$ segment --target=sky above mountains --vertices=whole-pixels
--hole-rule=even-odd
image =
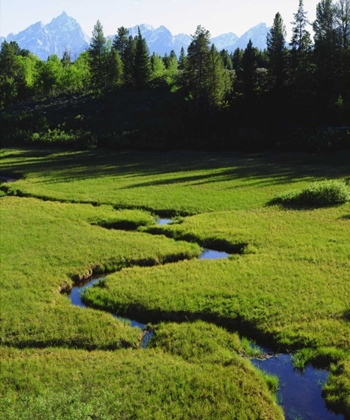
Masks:
[[[103,24],[105,36],[115,34],[118,27],[122,26],[129,27],[144,23],[157,27],[163,25],[170,29],[173,34],[184,33],[193,34],[199,24],[209,30],[212,36],[228,32],[233,32],[239,36],[251,27],[261,22],[265,22],[268,26],[272,25],[273,19],[277,11],[281,14],[288,32],[288,41],[290,37],[290,24],[293,20],[293,15],[298,9],[299,0],[218,0],[214,1],[198,0],[57,0],[0,0],[0,36],[6,36],[11,32],[15,34],[23,30],[32,24],[41,21],[45,24],[64,11],[69,15],[77,19],[85,32],[90,36],[97,19]],[[314,21],[317,0],[304,0],[304,8],[308,13],[309,21]]]

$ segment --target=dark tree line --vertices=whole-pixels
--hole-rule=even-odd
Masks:
[[[263,51],[258,50],[250,40],[245,50],[237,49],[231,53],[225,50],[219,51],[210,42],[210,32],[198,25],[186,54],[183,48],[178,58],[173,52],[162,57],[157,54],[150,55],[146,42],[139,29],[137,36],[131,36],[125,27],[119,27],[113,40],[108,40],[104,35],[101,23],[97,22],[93,30],[90,48],[81,54],[75,62],[71,61],[69,51],[65,52],[62,59],[55,55],[49,57],[44,63],[29,52],[21,50],[15,42],[3,42],[0,51],[0,106],[5,107],[28,98],[37,98],[61,94],[94,92],[101,94],[123,90],[165,89],[175,91],[185,99],[190,129],[200,137],[205,133],[249,133],[253,136],[271,131],[271,127],[282,129],[301,127],[335,126],[350,125],[350,0],[321,0],[316,7],[316,20],[310,24],[302,0],[300,0],[294,17],[291,38],[288,44],[282,16],[277,12],[267,38],[267,48]],[[314,34],[313,39],[310,33],[312,27]]]

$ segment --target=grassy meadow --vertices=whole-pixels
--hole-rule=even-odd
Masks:
[[[79,151],[28,149],[2,149],[0,156],[0,175],[17,181],[1,184],[1,249],[0,410],[7,419],[169,419],[233,419],[283,419],[283,413],[275,400],[276,380],[256,370],[248,360],[252,350],[243,337],[266,344],[279,351],[292,351],[297,365],[313,362],[332,372],[322,392],[330,406],[350,416],[350,201],[340,205],[290,208],[274,202],[275,197],[308,187],[315,180],[350,180],[350,151],[316,155],[274,153],[254,154],[199,152],[120,152],[99,150]],[[85,292],[83,298],[90,308],[73,307],[66,295],[74,281],[92,273],[109,273],[105,281]],[[108,312],[152,324],[156,333],[147,349],[140,349],[142,332],[112,317]],[[229,259],[205,261],[198,260],[202,246],[231,252]],[[155,219],[161,216],[174,218],[173,224],[158,226]]]

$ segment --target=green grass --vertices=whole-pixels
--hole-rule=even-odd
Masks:
[[[249,210],[262,207],[277,194],[284,192],[292,187],[302,188],[321,178],[336,179],[349,177],[349,152],[341,152],[326,156],[316,157],[298,154],[267,154],[244,156],[236,153],[172,152],[120,152],[97,150],[98,151],[71,152],[36,150],[10,150],[2,152],[0,173],[16,175],[24,178],[6,187],[13,194],[29,195],[56,200],[114,205],[118,208],[140,208],[167,215],[184,215],[225,210]]]
[[[199,255],[200,250],[197,245],[174,241],[161,237],[151,237],[143,233],[106,230],[94,225],[102,220],[127,220],[136,222],[141,220],[139,212],[126,211],[116,212],[111,207],[103,206],[96,208],[90,205],[78,205],[44,202],[29,198],[5,197],[1,199],[1,224],[2,306],[1,311],[2,325],[1,343],[20,347],[56,345],[86,348],[116,348],[135,345],[138,341],[140,333],[119,323],[106,314],[72,307],[67,298],[59,293],[60,289],[72,285],[72,278],[90,271],[101,272],[115,271],[127,266],[138,265],[155,265]]]
[[[344,180],[333,180],[331,181],[327,181],[315,182],[301,191],[298,190],[283,194],[276,197],[270,202],[273,204],[280,204],[284,206],[290,206],[298,208],[316,207],[325,207],[343,204],[350,200],[350,188]]]
[[[15,182],[1,185],[1,263],[1,379],[6,389],[0,403],[8,418],[35,418],[33,413],[42,412],[42,418],[49,418],[56,410],[58,418],[112,418],[240,418],[282,418],[272,395],[276,385],[275,379],[265,378],[245,360],[250,353],[234,331],[283,350],[297,350],[300,367],[311,361],[333,369],[324,391],[327,400],[347,414],[350,409],[349,361],[350,335],[349,313],[350,289],[349,201],[341,205],[295,211],[267,204],[276,196],[290,190],[302,190],[315,181],[347,179],[350,175],[348,151],[317,156],[297,154],[256,154],[175,152],[169,153],[112,152],[100,150],[83,152],[8,149],[1,152],[0,175],[20,179]],[[138,350],[142,331],[129,327],[101,310],[74,308],[61,290],[71,286],[74,278],[92,271],[111,273],[101,287],[93,287],[84,294],[84,299],[93,307],[155,324],[156,336],[147,351]],[[201,253],[198,244],[236,253],[226,260],[200,261],[194,259]],[[155,216],[179,216],[172,225],[156,226]],[[59,400],[65,401],[66,411],[59,409]],[[44,389],[39,382],[48,383]]]
[[[249,362],[239,357],[230,365],[203,363],[190,363],[182,358],[159,351],[143,350],[108,352],[47,349],[18,351],[13,349],[2,349],[1,354],[2,364],[0,390],[0,408],[8,420],[26,419],[117,419],[196,419],[211,418],[230,419],[235,418],[244,420],[257,419],[282,419],[283,415],[269,391],[266,380],[257,374]]]

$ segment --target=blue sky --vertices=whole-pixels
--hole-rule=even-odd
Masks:
[[[275,13],[280,12],[288,30],[293,19],[293,15],[298,9],[299,0],[216,0],[212,1],[200,0],[0,0],[0,36],[7,36],[10,32],[16,33],[41,20],[45,24],[64,11],[78,21],[88,35],[92,32],[95,22],[99,19],[103,25],[105,35],[115,34],[118,27],[123,26],[129,27],[144,23],[157,27],[161,25],[165,26],[175,35],[179,33],[194,34],[196,27],[200,24],[210,31],[212,36],[228,32],[233,32],[239,36],[256,24],[263,22],[271,26]],[[314,20],[317,0],[304,0],[304,6],[310,20]],[[288,31],[288,40],[291,33]]]

